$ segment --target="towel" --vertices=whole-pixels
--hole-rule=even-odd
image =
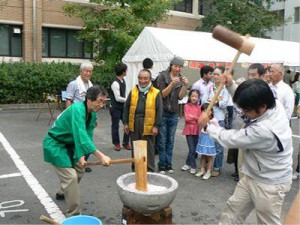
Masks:
[[[93,85],[89,79],[88,83],[88,87],[86,90],[86,86],[85,84],[81,78],[80,74],[76,79],[76,80],[78,87],[79,93],[80,95],[84,95],[85,96],[87,89],[93,86]]]

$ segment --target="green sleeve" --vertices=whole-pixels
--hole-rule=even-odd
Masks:
[[[74,161],[78,161],[81,156],[89,154],[97,150],[97,148],[94,144],[92,138],[92,134],[95,127],[96,126],[92,126],[87,128],[86,125],[86,113],[84,109],[84,112],[78,108],[74,108],[73,112],[72,113],[72,122],[71,120],[72,126],[72,131],[74,139],[75,146],[74,153]]]

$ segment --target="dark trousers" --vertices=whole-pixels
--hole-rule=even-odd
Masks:
[[[196,169],[196,157],[197,159],[196,149],[198,142],[199,135],[186,135],[186,138],[188,146],[189,151],[188,155],[186,159],[186,165],[191,166],[192,169]]]
[[[112,142],[115,146],[115,144],[120,144],[119,131],[119,124],[121,120],[123,123],[123,109],[119,109],[114,107],[110,107],[110,112],[112,124],[111,125],[111,130]],[[123,144],[129,144],[129,134],[128,136],[125,132],[123,135]]]
[[[130,132],[130,136],[132,147],[132,158],[134,158],[134,148],[133,141],[142,140],[148,141],[147,142],[147,168],[148,172],[155,172],[155,147],[154,149],[155,141],[155,136],[151,135],[143,135],[144,121],[144,117],[137,117],[139,118],[135,118],[134,127],[134,132]],[[132,164],[132,171],[135,171],[134,164]]]

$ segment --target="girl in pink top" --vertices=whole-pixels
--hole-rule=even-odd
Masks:
[[[182,134],[187,136],[186,137],[189,151],[187,157],[185,165],[181,168],[182,171],[186,171],[189,170],[191,174],[195,174],[196,172],[196,159],[197,155],[196,152],[196,148],[198,141],[199,132],[198,119],[200,117],[201,111],[201,107],[197,104],[199,100],[200,96],[200,94],[198,90],[191,90],[189,93],[188,101],[184,108],[185,126]]]

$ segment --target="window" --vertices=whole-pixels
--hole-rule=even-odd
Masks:
[[[193,0],[182,0],[184,1],[180,2],[174,6],[174,10],[177,11],[189,13],[192,13],[193,9]]]
[[[22,27],[20,26],[8,25],[0,24],[0,56],[23,57],[22,56]]]
[[[212,8],[212,5],[207,3],[204,3],[203,0],[199,0],[198,9],[199,16],[200,15],[204,15],[204,16],[208,15],[208,14]]]
[[[42,57],[67,58],[92,58],[92,53],[87,53],[87,49],[92,46],[90,43],[79,41],[77,37],[79,30],[71,30],[51,28],[42,28]]]
[[[294,21],[295,23],[299,23],[300,21],[300,7],[295,7],[294,17]]]

